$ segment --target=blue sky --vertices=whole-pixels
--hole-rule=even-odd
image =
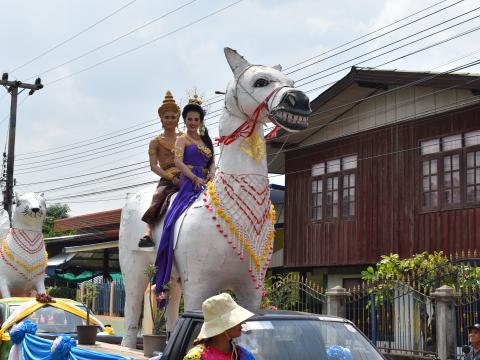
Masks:
[[[1,0],[0,42],[2,46],[0,72],[8,71],[11,79],[32,81],[40,74],[46,87],[33,96],[26,98],[26,93],[20,95],[17,123],[16,162],[15,174],[20,192],[46,190],[104,176],[122,171],[104,172],[88,177],[77,176],[147,160],[147,139],[162,130],[156,123],[156,110],[168,89],[182,103],[186,102],[188,92],[196,87],[206,100],[214,97],[214,90],[223,90],[232,76],[223,54],[224,46],[235,48],[252,63],[292,65],[393,22],[431,5],[437,5],[410,20],[450,5],[451,7],[423,20],[291,75],[295,80],[346,61],[346,65],[335,69],[360,63],[362,59],[348,60],[475,8],[479,3],[473,0],[457,1],[395,0],[333,1],[307,0],[245,0],[203,21],[172,34],[167,34],[234,2],[197,0],[173,1],[138,0],[108,1],[65,1]],[[157,177],[144,169],[125,177],[85,186],[45,192],[48,199],[69,203],[73,215],[121,207],[127,191],[61,200],[61,196],[98,191],[153,180]],[[389,69],[441,71],[478,58],[478,53],[441,67],[445,63],[478,50],[479,31],[421,53],[384,66]],[[361,66],[375,66],[391,59],[479,25],[479,18],[377,59],[364,62]],[[44,71],[79,56],[183,5],[184,8],[112,44],[50,72]],[[20,69],[16,68],[125,5],[124,9],[79,36]],[[117,154],[101,153],[98,159],[89,159],[88,155],[104,146],[144,134],[130,145],[121,145]],[[5,144],[9,106],[9,95],[0,100],[0,146]],[[87,146],[86,140],[129,127],[129,134]],[[70,75],[162,36],[158,41],[76,75]],[[340,79],[346,70],[301,88],[305,90]],[[436,29],[440,29],[480,14],[476,11]],[[213,117],[206,122],[214,135],[218,119]],[[210,113],[222,107],[220,102],[209,106]],[[309,92],[311,100],[322,91]],[[37,184],[67,177],[72,179]],[[274,182],[282,182],[282,178],[273,178]],[[0,98],[6,93],[0,88]],[[478,72],[478,67],[468,70]]]

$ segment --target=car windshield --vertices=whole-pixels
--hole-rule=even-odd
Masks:
[[[37,324],[37,333],[77,333],[76,326],[79,325],[85,325],[86,321],[80,317],[64,310],[49,306],[45,306],[35,311],[24,319],[20,321],[29,320]]]
[[[312,319],[288,319],[283,320],[259,321],[248,321],[244,326],[246,330],[236,342],[251,351],[257,360],[275,359],[276,360],[287,359],[338,360],[342,359],[369,360],[381,360],[382,358],[364,336],[353,326],[348,323],[335,321],[320,321]]]

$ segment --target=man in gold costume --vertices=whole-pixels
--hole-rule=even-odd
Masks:
[[[167,92],[163,101],[158,111],[164,131],[149,142],[149,152],[150,169],[156,174],[160,176],[160,180],[150,206],[141,219],[147,223],[145,235],[140,239],[138,247],[152,247],[155,245],[152,238],[153,227],[165,212],[168,206],[170,196],[178,190],[179,182],[179,175],[180,171],[175,167],[174,160],[174,147],[177,137],[182,134],[177,132],[177,127],[180,114],[180,109],[169,90]]]

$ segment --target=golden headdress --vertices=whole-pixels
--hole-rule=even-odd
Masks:
[[[163,114],[167,111],[171,111],[176,113],[178,118],[180,115],[180,108],[176,103],[170,91],[166,91],[165,97],[162,104],[158,109],[158,113],[160,117],[163,117]]]
[[[203,109],[201,105],[202,101],[200,97],[196,94],[194,94],[192,98],[191,96],[188,101],[188,104],[184,107],[182,111],[182,116],[184,120],[186,118],[186,114],[190,111],[195,111],[199,113],[201,121],[203,122],[205,114],[205,109]]]
[[[194,94],[193,97],[189,98],[188,104],[195,104],[200,106],[202,105],[202,101],[197,94]]]

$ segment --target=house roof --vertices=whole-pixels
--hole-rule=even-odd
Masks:
[[[112,210],[93,213],[61,219],[54,221],[54,231],[62,231],[74,229],[76,230],[81,229],[93,229],[101,227],[116,225],[120,224],[121,209],[116,209]]]
[[[326,124],[331,122],[372,95],[401,87],[420,86],[434,88],[453,88],[470,90],[475,95],[480,95],[480,74],[451,74],[428,72],[419,72],[392,70],[381,70],[366,68],[352,67],[349,73],[311,101],[312,115],[310,116],[308,128],[303,131],[295,133],[288,133],[283,130],[279,131],[277,137],[269,142],[267,148],[269,168],[270,173],[284,173],[284,153],[295,148],[311,136],[322,130]]]

